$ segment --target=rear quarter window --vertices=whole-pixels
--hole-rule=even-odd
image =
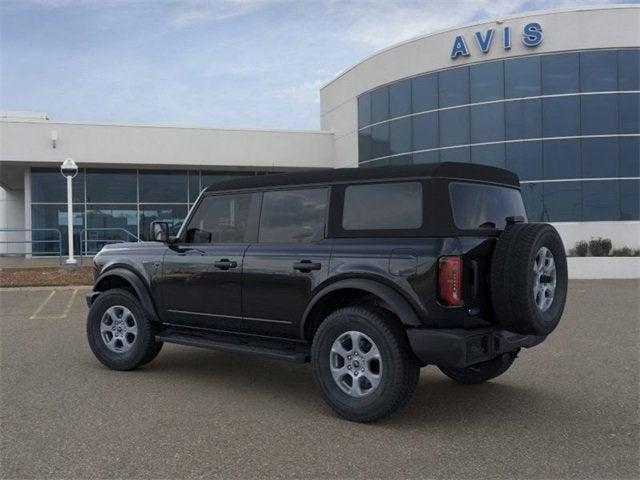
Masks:
[[[423,202],[422,185],[418,182],[398,182],[388,183],[352,185],[345,188],[342,227],[346,231],[361,230],[390,230],[417,229],[423,226]]]
[[[526,214],[520,191],[513,188],[470,183],[454,182],[449,185],[452,210],[455,224],[458,229],[465,230],[490,229],[504,229],[507,217],[514,216],[522,216],[526,221]]]

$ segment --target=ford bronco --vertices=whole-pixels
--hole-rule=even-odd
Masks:
[[[464,384],[476,384],[497,377],[511,367],[521,349],[539,345],[556,327],[563,312],[567,290],[567,270],[564,246],[552,225],[527,222],[517,176],[505,170],[481,165],[446,163],[429,165],[309,171],[232,180],[205,188],[174,237],[166,221],[151,224],[153,242],[108,244],[94,257],[95,284],[86,301],[90,307],[87,324],[88,343],[98,360],[113,370],[132,370],[153,360],[166,342],[310,363],[321,396],[340,416],[362,423],[386,417],[406,403],[416,388],[421,366],[434,365],[450,378]]]

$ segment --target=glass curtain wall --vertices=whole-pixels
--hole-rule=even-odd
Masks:
[[[449,161],[479,163],[510,169],[520,176],[529,217],[533,220],[565,222],[570,221],[637,220],[640,201],[640,49],[619,49],[537,55],[487,62],[429,73],[383,86],[358,97],[359,163],[361,167]]]
[[[74,252],[94,253],[108,243],[137,240],[149,240],[150,223],[156,220],[168,221],[172,233],[177,233],[190,208],[205,187],[222,181],[247,175],[263,174],[268,172],[255,172],[164,170],[108,169],[81,169],[73,181],[74,237]],[[33,233],[33,240],[43,241],[33,245],[33,255],[50,255],[58,252],[58,229],[61,233],[63,254],[68,253],[67,234],[66,181],[57,169],[31,169],[32,206],[32,229],[54,229],[49,231],[38,231]]]

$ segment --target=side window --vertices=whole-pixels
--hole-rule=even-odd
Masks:
[[[262,209],[260,220],[259,241],[266,243],[305,243],[323,239],[328,205],[328,188],[317,188],[315,189],[272,191],[264,193]]]
[[[186,231],[185,242],[193,244],[216,243],[239,243],[255,241],[257,220],[259,205],[259,194],[233,194],[231,195],[217,195],[205,197],[198,207],[190,221]]]
[[[417,229],[421,227],[423,222],[423,204],[422,185],[418,182],[404,182],[400,183],[365,184],[348,186],[345,190],[343,217],[343,230],[377,230],[400,229]]]

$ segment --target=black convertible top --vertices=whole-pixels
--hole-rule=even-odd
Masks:
[[[207,187],[205,191],[210,192],[298,185],[325,184],[359,181],[417,178],[431,177],[481,181],[519,187],[519,179],[517,175],[507,170],[489,166],[465,163],[443,162],[444,163],[404,166],[394,166],[363,168],[321,169],[289,173],[243,177],[221,182]]]

